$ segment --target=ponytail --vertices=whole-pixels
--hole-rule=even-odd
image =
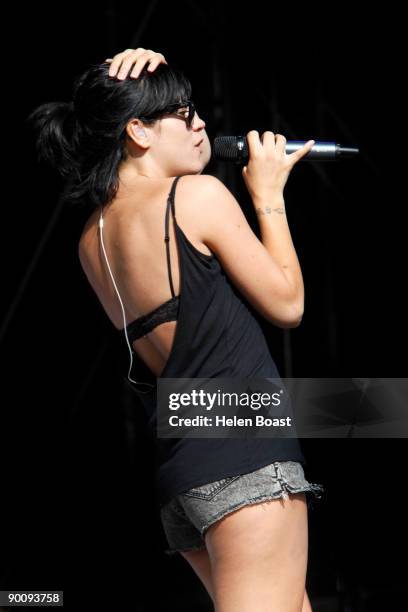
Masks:
[[[75,120],[74,115],[73,102],[50,102],[37,107],[27,118],[28,123],[36,134],[36,148],[38,161],[44,161],[52,167],[58,170],[62,177],[67,177],[77,166],[75,146]]]

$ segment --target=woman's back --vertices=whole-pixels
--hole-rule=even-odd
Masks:
[[[140,317],[152,312],[172,298],[165,244],[165,220],[167,201],[174,177],[152,180],[141,177],[126,189],[120,188],[113,202],[103,212],[104,223],[103,236],[105,249],[114,278],[123,302],[127,325]],[[98,225],[99,209],[91,215],[84,227],[79,244],[79,255],[83,270],[109,318],[117,329],[123,329],[124,324],[122,310],[102,252]],[[165,366],[173,344],[177,321],[173,320],[159,324],[146,335],[135,340],[132,345],[138,355],[157,377]],[[199,228],[194,210],[193,177],[185,176],[177,188],[177,221],[195,248],[205,255],[211,255],[211,250],[198,238]],[[176,297],[180,292],[180,276],[179,257],[172,215],[169,215],[169,251],[172,283]]]

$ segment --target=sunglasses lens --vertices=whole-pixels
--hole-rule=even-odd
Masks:
[[[189,126],[193,125],[192,124],[195,113],[195,108],[193,103],[191,102],[190,101],[189,108]]]

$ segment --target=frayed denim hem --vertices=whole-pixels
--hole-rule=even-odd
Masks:
[[[201,528],[201,536],[204,540],[206,530],[217,521],[231,513],[247,505],[253,505],[265,501],[272,501],[280,498],[287,499],[289,498],[289,494],[294,494],[303,492],[311,494],[316,498],[321,499],[321,493],[324,492],[324,487],[319,484],[310,483],[306,486],[296,488],[285,482],[281,483],[281,491],[278,491],[275,495],[271,494],[266,494],[244,500],[213,517],[210,521]],[[313,499],[309,496],[307,496],[307,506],[311,508]]]

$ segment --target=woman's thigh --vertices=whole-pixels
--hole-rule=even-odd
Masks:
[[[210,526],[205,533],[205,540],[211,564],[213,594],[217,612],[251,612],[255,609],[259,612],[269,612],[274,609],[284,612],[301,612],[305,589],[308,549],[308,526],[305,493],[290,494],[288,499],[275,499],[244,506],[229,514]]]

